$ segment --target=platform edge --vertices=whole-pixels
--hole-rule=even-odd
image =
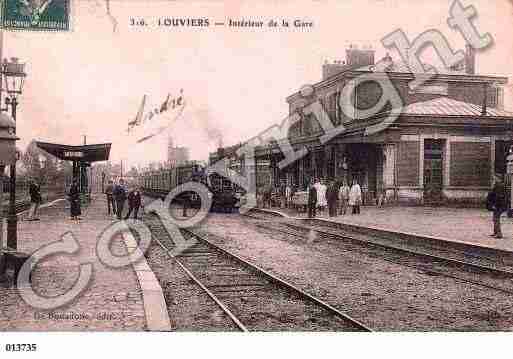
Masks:
[[[146,323],[146,327],[147,331],[171,331],[171,324],[162,288],[155,275],[149,266],[144,255],[140,252],[140,260],[132,264],[133,269],[136,274],[142,293]],[[132,249],[136,251],[140,251],[133,235],[129,231],[122,234],[125,246],[128,250]]]

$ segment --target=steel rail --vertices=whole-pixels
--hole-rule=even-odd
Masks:
[[[222,248],[205,238],[201,235],[192,231],[183,228],[182,231],[186,232],[214,248],[218,251],[248,267],[258,274],[263,274],[263,276],[275,283],[292,291],[320,306],[344,320],[348,321],[360,329],[370,332],[374,331],[369,327],[345,313],[340,311],[329,304],[313,296],[287,281],[280,278],[252,263],[251,263],[235,254],[228,251]]]
[[[345,235],[338,234],[326,231],[318,226],[311,227],[303,226],[286,221],[287,226],[301,229],[317,231],[319,233],[334,237],[338,237],[344,239],[348,239],[365,244],[370,244],[378,247],[400,251],[419,256],[423,256],[448,262],[477,268],[481,270],[486,270],[499,273],[511,275],[513,276],[513,271],[503,270],[488,266],[446,257],[427,253],[422,251],[416,251],[391,245],[387,245],[383,243],[379,243]],[[264,218],[248,214],[243,215],[247,217],[259,220],[267,220]],[[276,230],[285,233],[283,230]],[[276,215],[278,219],[281,217]],[[266,226],[262,224],[259,226]]]
[[[501,270],[499,269],[449,258],[422,252],[413,251],[408,249],[385,245],[380,243],[376,243],[344,235],[337,234],[325,231],[316,227],[311,228],[290,223],[286,223],[287,226],[309,231],[313,230],[322,235],[334,237],[337,239],[347,239],[358,242],[365,245],[372,245],[387,250],[394,250],[398,252],[402,252],[416,256],[424,257],[450,263],[473,268],[483,272],[487,271],[496,274],[504,274],[513,276],[513,272]],[[473,280],[452,275],[436,269],[428,269],[379,256],[379,258],[385,261],[410,268],[418,270],[427,274],[435,274],[454,279],[462,282],[469,283],[509,294],[513,294],[513,290],[499,287]],[[292,233],[279,229],[267,226],[264,224],[256,224],[259,228],[263,228],[268,230],[286,234],[290,236],[295,236],[305,238],[303,235]],[[354,249],[345,251],[349,252],[353,251],[366,255],[366,251]]]
[[[287,226],[297,228],[317,231],[317,232],[328,236],[337,237],[353,240],[362,243],[374,245],[382,248],[405,252],[409,254],[415,255],[422,256],[447,262],[476,268],[483,271],[487,271],[494,272],[497,274],[505,274],[513,276],[513,271],[505,270],[492,267],[469,262],[447,257],[435,255],[420,251],[416,251],[405,248],[402,248],[394,246],[388,246],[384,244],[368,241],[345,235],[338,234],[329,232],[322,229],[317,226],[313,227],[308,227],[290,223],[286,223]]]
[[[240,330],[244,332],[250,332],[241,322],[221,301],[190,271],[174,256],[170,252],[160,240],[159,241],[154,234],[153,238],[172,260],[174,260],[187,275],[208,295],[229,317]]]

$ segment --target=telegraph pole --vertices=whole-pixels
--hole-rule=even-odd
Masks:
[[[2,30],[0,30],[0,62],[3,61],[3,57],[4,39],[4,31]],[[3,84],[3,74],[0,74],[0,105],[2,104],[2,100]]]
[[[4,194],[5,186],[4,175],[5,167],[2,168],[0,168],[0,178],[2,182],[0,187],[1,191],[0,196],[0,251],[4,244],[4,238],[7,239],[7,232],[4,237],[4,229],[6,232],[7,226],[7,216],[3,214],[7,214],[6,208],[4,208]],[[0,62],[4,61],[3,60],[4,36],[4,31],[0,29]],[[0,107],[2,103],[3,81],[3,75],[0,71]],[[2,273],[4,269],[0,268],[0,276]]]

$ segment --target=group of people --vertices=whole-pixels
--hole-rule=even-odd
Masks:
[[[353,214],[360,214],[360,207],[362,203],[362,190],[356,178],[353,180],[350,186],[345,179],[342,181],[327,181],[320,179],[316,179],[311,181],[307,188],[307,206],[309,217],[315,217],[318,211],[323,212],[327,209],[330,217],[346,214],[350,205]],[[282,208],[293,208],[293,197],[297,190],[295,186],[283,183],[275,189],[270,185],[264,188],[262,195],[262,208],[270,208],[274,206],[278,206]]]
[[[109,180],[105,192],[107,199],[107,211],[108,215],[115,215],[119,221],[124,217],[122,217],[125,204],[128,200],[128,212],[124,218],[128,219],[133,212],[135,218],[137,218],[139,211],[142,206],[142,202],[141,193],[138,188],[133,188],[132,190],[128,190],[124,180],[120,179],[116,185],[112,180]],[[74,180],[68,192],[68,199],[70,203],[70,212],[72,220],[81,220],[81,194],[77,180]]]
[[[124,219],[128,219],[133,212],[134,219],[137,219],[139,211],[142,206],[142,199],[140,190],[137,188],[133,188],[132,190],[128,190],[124,180],[120,179],[116,185],[112,180],[109,180],[105,192],[107,199],[107,207],[108,215],[113,215],[115,214],[118,220],[122,220],[123,211],[126,203],[128,200],[128,211]]]
[[[332,217],[339,215],[345,215],[349,206],[352,208],[352,214],[360,214],[360,207],[362,203],[362,190],[356,179],[353,179],[351,188],[345,180],[341,183],[336,181],[331,181],[326,185],[325,180],[313,180],[308,187],[308,217],[311,218],[316,217],[317,211],[318,210],[322,212],[328,209],[329,216]]]
[[[270,185],[265,186],[262,192],[262,208],[270,208],[274,206],[278,206],[282,208],[289,208],[291,204],[292,197],[296,190],[296,188],[287,184],[282,183],[282,185],[276,188]]]

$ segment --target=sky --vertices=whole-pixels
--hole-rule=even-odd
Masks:
[[[249,138],[286,117],[289,110],[285,98],[303,85],[319,82],[324,61],[343,60],[349,44],[374,47],[377,60],[388,52],[380,43],[381,38],[400,27],[411,40],[427,29],[437,29],[447,37],[454,49],[464,49],[464,39],[447,25],[451,1],[437,0],[358,0],[334,1],[324,0],[198,1],[136,0],[110,1],[110,13],[117,23],[116,29],[107,13],[106,0],[73,0],[72,31],[61,33],[5,32],[3,57],[17,57],[26,64],[27,77],[18,112],[18,145],[22,150],[33,139],[66,144],[82,144],[84,134],[88,143],[112,142],[111,162],[123,160],[131,166],[166,160],[167,133],[138,145],[127,132],[127,123],[135,117],[143,96],[147,96],[147,111],[159,106],[170,92],[173,96],[183,89],[186,100],[186,107],[181,117],[170,125],[169,132],[176,145],[189,147],[193,159],[205,160],[217,146],[221,137],[224,145],[231,145]],[[477,73],[512,77],[513,69],[512,55],[513,5],[509,0],[479,1],[462,1],[463,6],[474,5],[479,13],[473,22],[481,33],[489,32],[494,37],[494,45],[477,54]],[[312,28],[291,28],[237,29],[219,26],[178,28],[153,26],[159,19],[178,18],[208,18],[211,24],[229,19],[293,21],[297,19],[314,24]],[[505,97],[506,109],[513,110],[513,90],[509,82]],[[130,25],[131,19],[144,19],[152,25],[144,27]],[[428,48],[423,59],[429,60],[434,55]]]

